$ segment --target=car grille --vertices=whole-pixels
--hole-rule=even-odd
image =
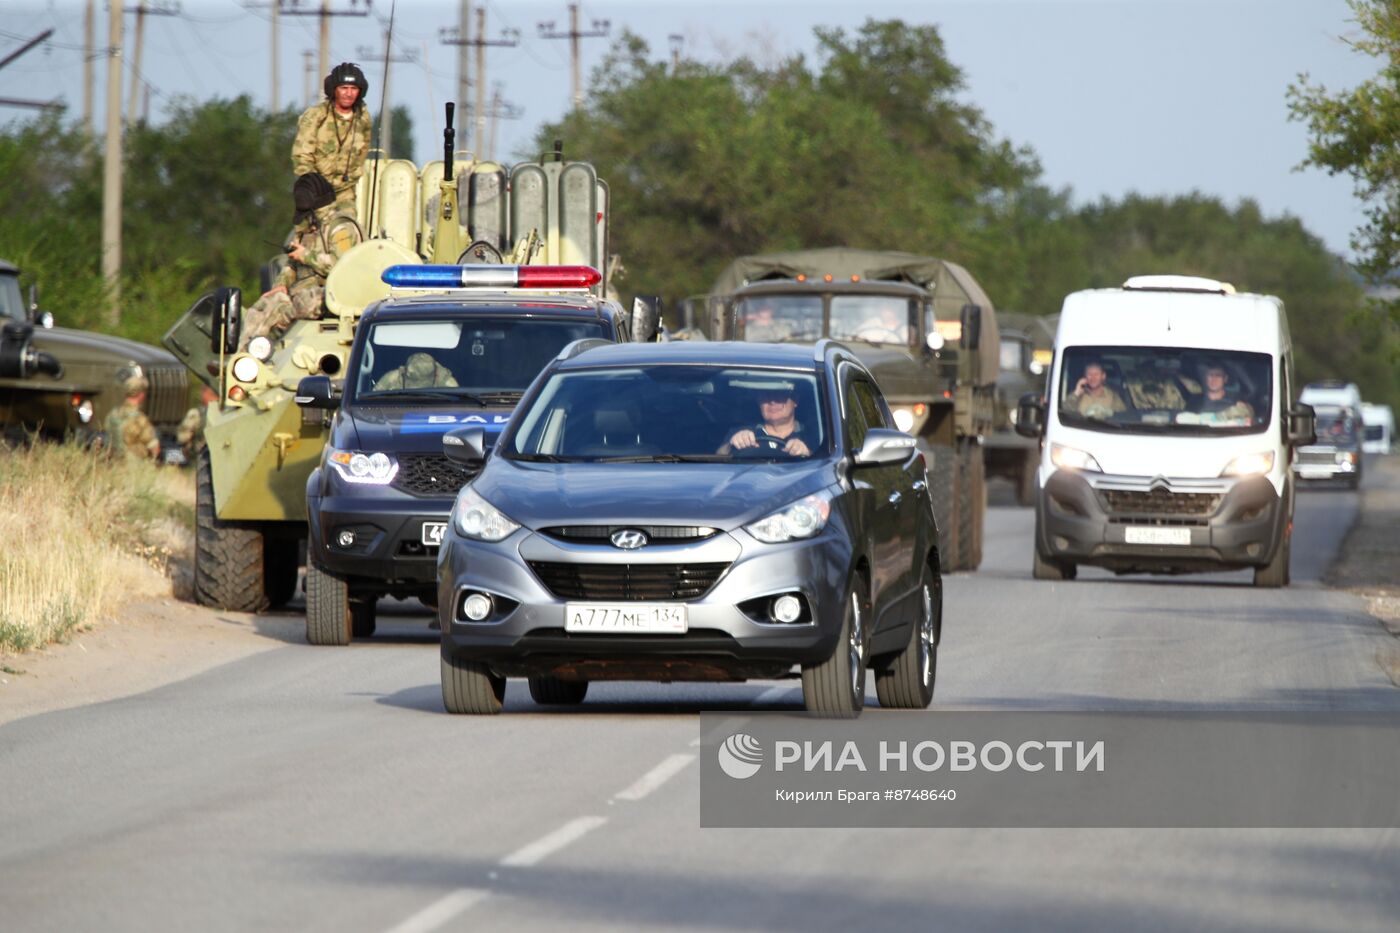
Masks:
[[[393,487],[409,494],[422,497],[452,497],[479,472],[453,462],[444,455],[432,454],[408,454],[399,456],[399,470],[392,483]]]
[[[174,426],[181,421],[189,406],[187,370],[182,366],[147,366],[144,370],[150,385],[146,402],[146,414],[154,425]]]
[[[1336,464],[1335,451],[1331,449],[1319,451],[1305,451],[1301,450],[1297,452],[1295,463],[1301,465],[1326,465],[1331,466]]]
[[[728,567],[728,563],[657,564],[618,564],[572,563],[529,561],[530,568],[553,595],[560,599],[626,600],[689,600],[701,597],[711,588]]]
[[[620,530],[641,530],[652,542],[672,544],[688,543],[706,539],[717,533],[716,528],[700,526],[637,525],[571,525],[542,528],[541,532],[555,539],[573,543],[594,544],[611,544],[611,535]]]
[[[1148,491],[1126,490],[1101,490],[1100,495],[1107,510],[1111,513],[1196,516],[1205,516],[1213,514],[1219,506],[1222,495],[1210,493],[1175,493],[1159,488]]]

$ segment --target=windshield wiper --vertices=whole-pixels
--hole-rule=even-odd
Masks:
[[[653,455],[629,455],[607,456],[595,458],[592,462],[601,463],[641,463],[645,462],[666,463],[699,463],[730,462],[733,458],[729,455],[714,454],[694,455],[666,454],[657,454]]]
[[[475,396],[444,391],[412,390],[383,390],[364,393],[359,396],[360,400],[377,399],[440,399],[456,401],[463,400],[484,404]]]
[[[551,454],[513,454],[506,455],[506,459],[519,461],[536,462],[563,463],[566,462],[575,462],[577,458]]]
[[[502,401],[518,401],[523,395],[523,390],[498,390],[500,391],[484,392],[470,397],[481,400]]]

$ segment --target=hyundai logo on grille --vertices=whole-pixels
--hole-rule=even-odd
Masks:
[[[648,538],[642,531],[633,529],[623,529],[613,533],[610,538],[613,545],[621,549],[636,549],[645,546],[648,542]]]

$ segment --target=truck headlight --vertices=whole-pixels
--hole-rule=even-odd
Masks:
[[[746,530],[757,539],[765,543],[782,543],[788,541],[813,537],[825,527],[830,516],[831,494],[823,491],[808,496],[782,509],[746,526]]]
[[[231,370],[234,378],[243,383],[252,383],[256,381],[261,369],[261,363],[252,356],[244,355],[234,360]]]
[[[467,485],[459,494],[453,510],[453,520],[458,531],[468,538],[490,542],[502,541],[521,526],[507,517]]]
[[[396,460],[383,452],[367,453],[327,448],[327,461],[345,481],[358,484],[386,485],[395,477],[398,467]]]
[[[1266,474],[1272,469],[1274,462],[1274,451],[1266,451],[1239,456],[1231,461],[1222,472],[1220,476],[1249,476]]]
[[[1059,468],[1092,472],[1102,472],[1101,468],[1094,457],[1086,452],[1060,444],[1052,443],[1051,448],[1051,459],[1053,464]]]
[[[248,343],[247,352],[259,361],[266,362],[272,354],[273,345],[271,341],[268,337],[260,335],[252,338]]]
[[[892,412],[895,425],[900,431],[917,434],[927,417],[928,409],[924,403],[915,403],[914,405],[898,406],[892,406]]]

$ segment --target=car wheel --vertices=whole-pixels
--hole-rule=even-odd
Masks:
[[[568,681],[552,676],[529,677],[528,683],[531,697],[538,705],[576,705],[583,702],[590,684],[586,681]]]
[[[452,714],[493,715],[501,712],[506,686],[506,678],[496,675],[484,664],[440,657],[440,664],[443,702],[447,712]]]
[[[1066,563],[1053,560],[1042,553],[1040,543],[1042,536],[1038,517],[1037,516],[1033,545],[1033,578],[1039,580],[1050,580],[1054,581],[1073,580],[1077,575],[1077,567],[1072,563]]]
[[[930,579],[930,571],[925,567],[922,584],[920,615],[911,629],[910,640],[901,652],[876,672],[876,691],[881,706],[886,708],[925,709],[932,700],[936,677],[938,628],[942,612],[941,594]]]
[[[1289,584],[1289,565],[1291,557],[1291,536],[1285,538],[1276,549],[1275,556],[1270,563],[1262,567],[1256,567],[1253,576],[1253,586],[1257,588],[1279,588]]]
[[[355,628],[347,582],[319,569],[312,560],[308,558],[306,576],[306,639],[308,644],[342,646],[350,643]]]
[[[840,634],[831,656],[821,663],[804,666],[802,676],[804,705],[808,711],[830,718],[852,718],[858,715],[864,704],[867,647],[865,625],[865,617],[869,607],[869,599],[864,581],[856,576],[845,599]]]

